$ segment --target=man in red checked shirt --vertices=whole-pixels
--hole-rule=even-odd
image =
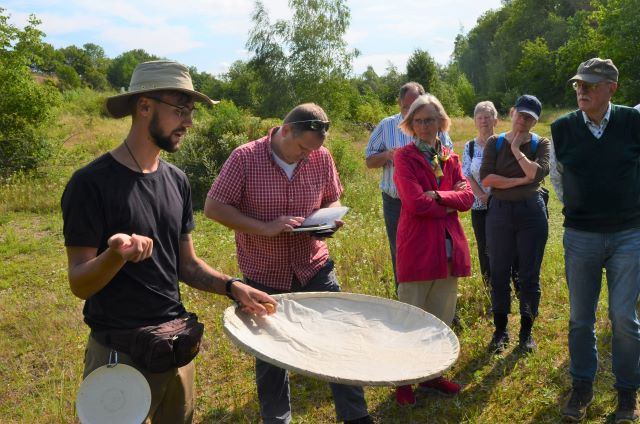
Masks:
[[[235,231],[238,261],[246,283],[270,294],[306,291],[340,291],[335,272],[326,244],[322,239],[305,232],[292,232],[293,228],[300,225],[306,217],[319,208],[339,207],[343,189],[331,153],[323,146],[329,126],[328,117],[322,108],[315,104],[302,104],[291,110],[285,118],[282,126],[271,129],[265,137],[240,146],[230,155],[208,193],[205,205],[205,215]],[[291,422],[290,394],[287,371],[256,358],[256,380],[262,417],[265,424],[287,424]],[[331,383],[338,421],[362,424],[373,422],[368,413],[362,387]]]

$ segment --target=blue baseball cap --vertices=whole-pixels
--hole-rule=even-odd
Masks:
[[[514,106],[517,112],[527,113],[533,117],[537,122],[541,114],[542,108],[541,102],[534,96],[526,94],[519,97],[516,101]]]

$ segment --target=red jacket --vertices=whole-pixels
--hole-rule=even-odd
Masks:
[[[457,211],[465,211],[470,209],[475,198],[469,184],[461,191],[453,191],[453,187],[457,182],[465,179],[462,173],[459,157],[454,153],[446,160],[441,162],[443,174],[439,188],[434,171],[425,157],[413,143],[396,151],[394,155],[394,179],[402,204],[396,243],[396,264],[397,278],[400,283],[441,279],[448,277],[448,271],[445,241],[445,230],[449,233],[453,244],[451,267],[451,275],[459,277],[470,276],[471,264],[468,244]],[[437,191],[441,199],[436,201],[423,193],[430,190]],[[448,214],[447,207],[457,210]]]

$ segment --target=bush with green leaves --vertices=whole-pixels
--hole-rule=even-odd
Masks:
[[[59,146],[56,142],[49,140],[44,129],[54,113],[55,108],[60,102],[60,96],[56,88],[47,82],[40,84],[34,80],[29,67],[34,59],[34,54],[42,45],[41,38],[45,35],[36,28],[40,21],[31,15],[28,25],[22,30],[8,23],[8,16],[4,14],[4,9],[0,8],[0,94],[0,156],[0,174],[6,176],[20,170],[34,169],[53,154]]]
[[[194,127],[189,133],[181,149],[176,154],[166,156],[172,162],[186,173],[191,182],[194,208],[198,209],[202,207],[207,193],[218,172],[233,150],[237,147],[251,140],[264,136],[274,121],[252,117],[235,106],[232,101],[224,100],[212,108],[199,110]]]
[[[362,166],[362,159],[360,153],[356,151],[349,140],[342,138],[331,138],[327,144],[327,147],[330,151],[332,155],[341,180],[343,184],[357,174]]]
[[[64,107],[66,112],[75,115],[84,115],[92,117],[108,117],[109,115],[106,106],[106,97],[116,94],[112,92],[99,92],[87,87],[64,91],[63,95]]]

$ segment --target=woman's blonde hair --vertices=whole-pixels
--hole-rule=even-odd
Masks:
[[[412,104],[407,114],[398,126],[402,131],[408,135],[413,136],[415,135],[412,124],[414,116],[418,110],[425,106],[430,104],[434,106],[439,120],[439,131],[444,132],[448,131],[451,123],[451,120],[445,110],[440,101],[432,94],[424,94],[416,98],[416,99]]]

